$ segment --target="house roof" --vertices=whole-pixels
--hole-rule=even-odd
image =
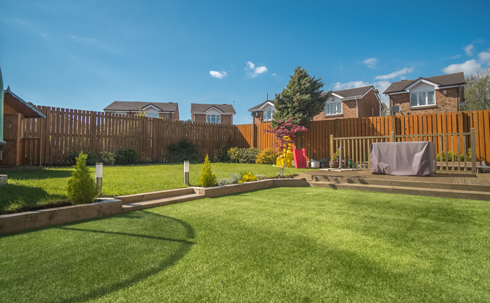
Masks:
[[[270,104],[275,105],[276,100],[275,99],[273,100],[267,100],[258,105],[253,107],[247,110],[251,112],[259,110],[265,105],[268,103],[272,103]]]
[[[208,111],[209,110],[214,109],[221,112],[222,113],[231,114],[235,115],[236,113],[235,109],[234,109],[233,105],[227,104],[203,104],[191,103],[191,113],[203,113]]]
[[[354,88],[342,90],[335,91],[331,91],[331,93],[341,96],[343,98],[352,98],[362,96],[367,93],[370,89],[374,89],[374,86],[370,85],[372,86],[367,86]]]
[[[141,109],[150,105],[152,105],[158,109],[163,112],[176,112],[178,107],[178,103],[171,103],[155,102],[133,101],[115,101],[105,108],[104,107],[104,111],[138,111]]]
[[[384,92],[384,94],[388,94],[398,92],[402,92],[406,90],[410,86],[416,83],[424,80],[435,84],[442,87],[449,86],[465,84],[464,72],[460,72],[456,73],[438,76],[430,77],[425,78],[421,77],[417,79],[409,80],[404,80],[392,83]]]
[[[44,114],[43,114],[38,110],[32,104],[25,101],[10,90],[9,86],[4,92],[4,97],[7,93],[8,94],[13,98],[4,98],[4,103],[7,104],[18,112],[24,115],[25,118],[46,118]]]

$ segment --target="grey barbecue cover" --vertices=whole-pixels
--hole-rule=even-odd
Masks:
[[[436,160],[436,147],[434,143],[426,141],[420,141],[418,142],[404,142],[382,143],[372,143],[370,147],[370,168],[372,173],[408,176],[429,176],[435,174],[437,165]]]

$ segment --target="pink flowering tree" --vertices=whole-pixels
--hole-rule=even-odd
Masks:
[[[297,136],[295,134],[299,132],[307,131],[306,127],[299,125],[293,123],[294,117],[291,117],[285,121],[279,120],[276,121],[276,127],[264,130],[265,133],[274,133],[277,140],[273,145],[279,149],[285,148],[288,143],[293,143],[293,139]]]

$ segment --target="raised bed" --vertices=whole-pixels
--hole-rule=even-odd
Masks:
[[[18,213],[3,215],[0,216],[0,235],[32,229],[73,222],[107,216],[122,213],[122,204],[121,200],[109,198],[107,199],[98,199],[102,201],[93,203],[69,206]]]

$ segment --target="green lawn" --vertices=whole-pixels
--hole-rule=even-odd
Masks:
[[[8,173],[9,184],[0,188],[0,214],[14,211],[23,208],[27,208],[57,201],[66,201],[66,191],[67,181],[74,169],[70,167],[62,168],[45,168],[41,170],[13,171]],[[155,191],[185,187],[183,177],[183,164],[156,164],[154,165],[119,166],[105,166],[103,176],[103,196],[114,196]],[[212,169],[218,178],[228,178],[231,172],[261,174],[269,177],[276,176],[279,169],[269,165],[222,163],[212,163]],[[202,169],[202,164],[190,165],[190,186],[198,186]],[[284,174],[294,174],[305,169],[286,168]],[[93,175],[96,169],[92,167]]]
[[[2,302],[302,302],[490,302],[490,204],[484,201],[433,198],[317,188],[276,188],[230,196],[204,199],[79,223],[8,236],[0,237],[0,297]]]

